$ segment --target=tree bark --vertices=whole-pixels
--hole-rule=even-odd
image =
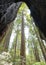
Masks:
[[[36,32],[36,27],[33,29],[35,29],[36,35],[38,39],[40,47],[42,51],[45,61],[46,61],[46,49],[42,40],[39,35],[38,30]]]
[[[6,33],[5,38],[3,43],[4,51],[8,51],[8,49],[10,38],[12,32],[13,26],[13,22],[8,25],[8,29]]]
[[[34,54],[37,62],[40,62],[39,52],[38,51],[37,44],[34,40],[33,38],[34,48]]]
[[[5,41],[6,38],[8,38],[7,40],[9,41],[8,39],[9,39],[9,36],[7,34],[10,34],[10,32],[8,33],[8,30],[10,28],[9,25],[10,25],[9,23],[12,22],[16,17],[17,16],[17,13],[19,8],[22,3],[13,3],[12,6],[9,7],[8,9],[10,10],[6,12],[7,14],[4,14],[4,16],[2,17],[3,22],[2,21],[0,26],[0,44],[2,44],[3,43],[5,48],[6,48],[7,45],[6,45],[6,41]],[[13,10],[13,13],[12,14],[10,14],[11,10]],[[9,18],[10,16],[11,15],[11,18]],[[6,18],[3,20],[3,18]],[[8,17],[9,14],[9,17]],[[12,27],[12,24],[11,27]],[[5,42],[5,45],[4,42]],[[14,5],[14,6],[13,6]],[[13,14],[13,15],[12,14]],[[9,30],[10,31],[10,30]],[[8,36],[8,37],[7,36]],[[8,42],[7,42],[8,43]]]
[[[26,65],[26,61],[25,50],[25,40],[24,29],[24,13],[22,11],[22,22],[21,33],[21,48],[20,53],[21,61],[21,65]]]

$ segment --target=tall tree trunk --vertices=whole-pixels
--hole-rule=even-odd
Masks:
[[[37,39],[38,37],[39,44],[43,54],[45,60],[46,62],[46,49],[42,40],[39,35],[38,30],[36,30],[36,26],[34,26],[34,29],[36,33]]]
[[[13,65],[15,65],[16,53],[17,41],[18,34],[17,32],[16,37],[14,40],[14,50],[13,61]]]
[[[10,38],[12,32],[13,26],[13,21],[12,23],[8,25],[8,29],[6,33],[4,42],[3,43],[4,51],[8,51],[8,49]]]
[[[37,62],[40,62],[40,59],[38,51],[37,46],[34,46],[34,54]],[[34,45],[35,45],[35,44],[34,43]]]
[[[39,43],[41,49],[45,60],[46,62],[46,48],[43,41],[41,39],[37,31],[37,36]]]
[[[37,44],[34,40],[33,38],[34,48],[34,54],[37,62],[40,62],[39,52],[38,51]]]
[[[12,31],[13,26],[13,22],[11,23],[7,26],[7,31],[6,29],[5,35],[1,41],[2,49],[2,51],[0,49],[1,52],[4,51],[8,51],[8,49],[10,38]]]
[[[2,45],[2,42],[4,44],[8,31],[9,27],[8,27],[10,24],[8,24],[14,20],[14,18],[16,18],[16,16],[19,8],[22,3],[15,3],[13,4],[14,6],[9,7],[9,12],[7,12],[7,15],[5,13],[3,17],[6,19],[1,23],[2,25],[0,25],[0,43]],[[13,8],[13,11],[14,12],[13,15],[11,14],[9,12],[11,12],[12,8]],[[6,17],[9,15],[11,15],[11,18]],[[4,45],[5,48],[6,44]],[[13,19],[12,18],[13,17]],[[3,24],[3,23],[5,23]],[[3,18],[2,18],[3,19]],[[12,19],[12,20],[11,19]],[[2,29],[3,29],[3,30]],[[2,31],[1,30],[2,30]],[[10,32],[9,32],[10,33]],[[8,36],[9,37],[9,36]],[[9,39],[9,38],[8,38]]]
[[[26,65],[26,61],[25,50],[25,40],[24,29],[24,13],[22,11],[22,22],[21,33],[21,48],[20,53],[21,61],[21,65]]]
[[[37,39],[38,37],[39,44],[41,48],[45,61],[46,61],[46,47],[45,47],[43,42],[41,38],[40,37],[38,29],[37,31],[38,27],[37,29],[36,27],[33,23],[34,20],[32,18],[32,24],[34,28],[36,35]]]

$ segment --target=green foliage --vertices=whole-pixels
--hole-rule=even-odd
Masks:
[[[22,3],[21,7],[20,7],[18,12],[20,13],[24,10],[28,8],[25,3]]]
[[[32,65],[46,65],[46,63],[44,62],[37,62]]]

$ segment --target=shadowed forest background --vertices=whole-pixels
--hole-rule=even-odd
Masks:
[[[20,6],[19,11],[17,8],[18,14],[17,12],[17,16],[14,21],[15,22],[10,23],[7,27],[7,31],[2,33],[5,35],[1,37],[3,37],[4,38],[0,38],[0,65],[46,65],[46,41],[42,40],[40,37],[38,28],[36,27],[33,21],[34,21],[32,17],[30,16],[31,12],[30,11],[25,3],[22,3],[21,8]]]

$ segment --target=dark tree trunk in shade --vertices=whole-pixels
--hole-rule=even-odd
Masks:
[[[26,60],[25,49],[25,39],[24,28],[24,13],[22,11],[22,20],[21,31],[21,48],[20,53],[21,61],[21,65],[26,65]]]

